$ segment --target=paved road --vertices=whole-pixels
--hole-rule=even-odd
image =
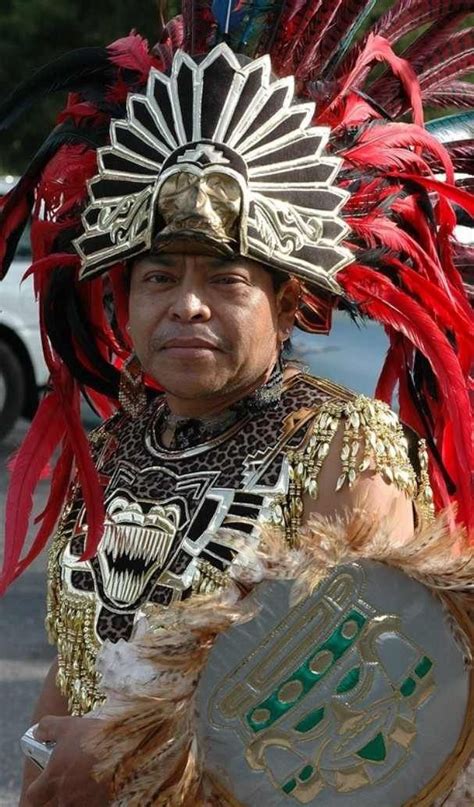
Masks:
[[[42,682],[54,654],[53,649],[48,646],[43,627],[45,611],[45,573],[46,559],[43,555],[11,589],[0,605],[0,807],[13,807],[17,805],[22,762],[17,740],[30,724],[30,716]],[[359,330],[347,318],[337,317],[330,336],[317,338],[296,337],[293,342],[301,357],[317,375],[330,377],[354,389],[370,394],[373,390],[377,373],[385,347],[385,341],[379,330],[372,326]],[[3,512],[7,479],[5,464],[7,458],[19,444],[25,432],[27,423],[20,423],[12,434],[0,446],[0,525],[3,525]],[[42,482],[35,503],[36,513],[41,510],[48,492],[48,482]]]

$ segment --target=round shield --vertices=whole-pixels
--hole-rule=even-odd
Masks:
[[[249,623],[234,627],[217,640],[201,679],[197,694],[199,735],[206,773],[230,804],[272,807],[315,805],[322,807],[396,807],[431,804],[434,798],[446,791],[466,761],[472,741],[468,718],[472,703],[471,679],[462,650],[450,627],[454,618],[428,589],[400,571],[370,560],[340,566],[312,595],[292,608],[290,600],[293,581],[263,582],[252,594],[259,606],[257,614]]]

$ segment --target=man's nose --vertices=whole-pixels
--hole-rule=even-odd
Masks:
[[[207,321],[211,315],[210,309],[202,293],[196,289],[188,288],[184,285],[177,288],[175,298],[170,306],[169,313],[170,318],[175,321],[186,322],[194,322]]]

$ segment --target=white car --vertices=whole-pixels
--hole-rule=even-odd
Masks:
[[[19,245],[16,256],[4,280],[0,282],[0,440],[6,436],[20,416],[31,418],[36,410],[41,392],[48,380],[48,371],[43,358],[39,328],[38,307],[34,295],[32,277],[22,283],[22,278],[30,264],[29,236],[26,232]],[[14,182],[14,178],[0,179],[0,196],[9,191]]]

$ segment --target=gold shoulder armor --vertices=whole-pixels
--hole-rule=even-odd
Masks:
[[[345,484],[352,486],[359,474],[370,468],[381,474],[387,483],[392,483],[412,498],[416,497],[417,487],[416,475],[408,455],[408,443],[397,415],[385,403],[360,395],[349,402],[334,400],[324,403],[318,410],[314,420],[307,448],[308,458],[308,474],[306,482],[306,489],[312,497],[317,497],[317,478],[323,462],[329,451],[331,443],[340,425],[343,424],[342,446],[340,455],[341,471],[336,484],[336,490],[341,489]]]
[[[424,440],[417,440],[418,469],[416,473],[409,456],[408,442],[398,417],[384,402],[361,395],[356,395],[351,400],[334,398],[325,402],[318,407],[304,442],[298,449],[288,452],[290,482],[287,501],[279,503],[279,521],[286,526],[290,543],[295,541],[303,512],[303,498],[305,494],[317,499],[321,468],[330,451],[332,442],[341,425],[343,429],[340,457],[340,472],[335,485],[336,490],[341,490],[347,484],[350,488],[364,471],[372,469],[411,498],[414,502],[419,516],[430,519],[434,514],[432,493],[429,481],[427,452]]]

